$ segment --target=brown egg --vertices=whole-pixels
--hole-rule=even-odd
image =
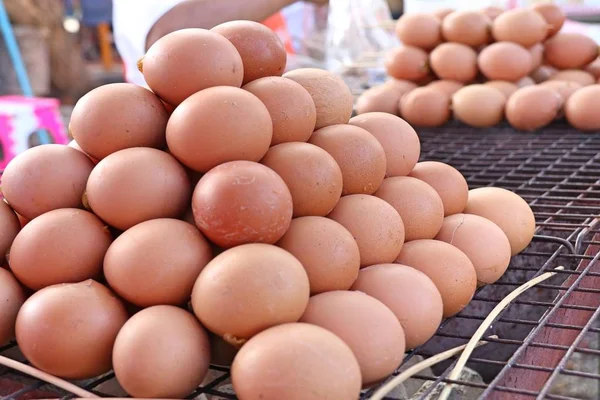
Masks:
[[[384,149],[377,139],[365,129],[352,125],[339,124],[320,129],[314,132],[309,142],[327,151],[335,160],[341,169],[343,178],[343,186],[342,195],[355,194],[372,194],[378,189],[385,176],[386,170],[386,155]]]
[[[204,235],[217,245],[226,248],[253,242],[273,244],[279,240],[288,229],[292,216],[293,200],[285,181],[271,169],[263,165],[247,161],[233,161],[216,167],[203,176],[195,188],[192,198],[192,205],[195,222]]]
[[[427,85],[427,87],[436,89],[441,91],[451,97],[454,93],[464,86],[464,83],[450,80],[445,80],[441,80],[433,81]]]
[[[468,194],[468,186],[466,181],[461,173],[450,165],[434,161],[424,161],[416,164],[409,176],[423,181],[432,187],[438,194],[442,200],[444,208],[444,216],[450,215],[463,212],[467,202]]]
[[[558,5],[549,3],[536,3],[538,4],[533,4],[531,8],[542,15],[548,25],[548,38],[554,35],[560,31],[566,18],[566,16]]]
[[[18,312],[26,299],[25,294],[19,283],[9,271],[0,267],[0,347],[6,344],[15,337],[15,324]]]
[[[21,228],[21,224],[17,215],[7,203],[0,199],[0,264],[5,263],[5,257],[8,253],[14,240]]]
[[[477,53],[469,46],[459,43],[443,43],[435,48],[430,55],[431,68],[439,78],[444,79],[462,82],[469,82],[474,80],[477,75]]]
[[[481,285],[494,283],[502,276],[508,267],[511,256],[511,246],[504,232],[493,222],[477,215],[465,214],[456,214],[445,218],[442,228],[435,239],[449,243],[456,247],[468,256],[476,271],[478,283]]]
[[[544,45],[541,43],[537,43],[528,49],[529,52],[531,56],[532,62],[532,71],[537,69],[537,68],[541,66],[544,60],[543,58],[544,52]]]
[[[510,243],[513,257],[524,250],[530,243],[535,233],[536,223],[534,214],[528,203],[518,195],[511,191],[505,189],[494,187],[483,187],[469,191],[469,197],[464,213],[478,215],[487,219],[493,222],[501,228],[506,235]]]
[[[244,20],[226,22],[212,28],[211,31],[219,34],[225,37],[235,46],[241,57],[244,71],[243,84],[253,81],[260,78],[271,76],[281,76],[285,69],[287,57],[285,47],[277,34],[265,25],[257,22]]]
[[[476,84],[464,87],[455,93],[452,98],[452,107],[455,118],[470,126],[482,128],[489,127],[499,124],[502,120],[504,116],[504,109],[507,99],[503,92],[489,85]]]
[[[516,129],[524,131],[533,131],[541,128],[547,125],[555,119],[561,108],[563,101],[561,96],[551,89],[543,86],[536,85],[527,87],[521,88],[514,93],[507,101],[505,111],[508,122]]]
[[[272,245],[255,243],[242,245],[227,250],[214,258],[201,272],[194,286],[192,294],[192,306],[195,314],[205,327],[233,344],[241,344],[246,340],[269,327],[299,320],[308,302],[310,289],[308,277],[301,263],[291,253]]]
[[[339,223],[328,218],[313,216],[294,218],[287,232],[276,245],[289,252],[301,262],[308,275],[311,295],[335,290],[348,290],[357,277],[360,266],[360,257],[359,248],[351,233]]]
[[[166,109],[156,95],[143,87],[130,83],[114,83],[101,86],[92,90],[78,100],[73,110],[69,125],[70,132],[84,152],[99,160],[119,150],[134,147],[144,147],[163,148],[165,144],[165,132],[168,116]]]
[[[186,166],[196,171],[205,172],[225,162],[239,160],[258,161],[263,157],[272,141],[273,124],[267,107],[253,94],[238,88],[221,86],[203,90],[189,97],[179,105],[170,118],[167,127],[167,142],[172,155]]]
[[[450,118],[451,113],[450,108],[450,96],[434,88],[426,87],[421,87],[415,89],[402,97],[400,101],[400,113],[403,118],[412,125],[422,127],[436,127],[445,124]]]
[[[504,9],[499,7],[493,6],[489,6],[482,9],[481,12],[488,17],[492,21],[494,20],[505,11]]]
[[[473,47],[477,47],[488,43],[491,40],[490,31],[491,20],[484,14],[478,11],[466,10],[468,11],[456,11],[447,16],[443,21],[441,29],[444,39],[449,42],[461,43]]]
[[[549,88],[553,90],[560,95],[563,101],[563,107],[572,94],[583,87],[581,84],[573,81],[555,80],[548,80],[539,84],[540,86]]]
[[[384,63],[388,75],[396,79],[415,81],[423,78],[429,74],[428,56],[427,52],[417,47],[405,45],[400,46],[392,49],[386,54]]]
[[[582,33],[560,32],[544,43],[545,49],[545,59],[550,65],[560,69],[575,69],[584,67],[593,61],[598,57],[598,45],[593,39]]]
[[[377,139],[384,149],[385,157],[387,161],[386,176],[405,176],[413,169],[419,158],[420,154],[420,140],[415,130],[405,121],[398,117],[382,113],[369,113],[352,118],[349,123],[362,128],[368,131]]]
[[[491,80],[493,81],[488,81],[483,84],[497,89],[503,93],[507,100],[512,94],[518,90],[518,86],[512,82],[505,81],[499,80]]]
[[[585,71],[574,69],[567,70],[563,70],[558,72],[553,76],[549,79],[551,80],[566,81],[578,83],[582,86],[587,86],[592,85],[596,83],[596,78],[590,73]]]
[[[128,394],[135,397],[158,398],[184,398],[195,390],[202,382],[208,371],[210,356],[210,346],[207,333],[192,314],[182,309],[167,305],[159,305],[142,310],[128,320],[118,334],[114,345],[113,356],[114,372],[119,383]]]
[[[274,171],[283,179],[290,191],[293,203],[293,217],[313,215],[318,216],[325,216],[332,210],[341,196],[343,184],[342,171],[332,156],[324,150],[312,144],[295,142],[291,143],[283,143],[270,148],[261,163]]]
[[[541,66],[534,70],[531,74],[531,78],[537,83],[539,83],[544,82],[548,80],[558,72],[559,71],[555,68],[547,65],[541,65]]]
[[[442,41],[441,32],[441,22],[436,16],[425,13],[404,13],[398,20],[396,24],[395,31],[397,36],[403,44],[418,47],[427,50],[431,50]]]
[[[77,150],[82,152],[88,156],[94,165],[96,165],[99,161],[99,160],[92,157],[83,151],[79,145],[75,140],[71,140],[68,144],[68,146],[73,148]]]
[[[582,88],[578,90],[570,96],[565,106],[565,112],[567,120],[571,125],[577,129],[584,131],[596,131],[600,130],[600,114],[597,100],[600,93],[600,85],[596,84]]]
[[[432,14],[438,18],[439,20],[443,22],[444,19],[450,14],[456,10],[449,8],[440,8],[442,9],[437,9],[432,12]]]
[[[382,112],[397,115],[398,113],[398,103],[404,94],[417,87],[416,83],[398,80],[393,79],[393,80],[387,82],[399,82],[399,85],[389,84],[384,84],[372,87],[363,92],[358,98],[354,107],[357,115],[358,115],[370,112]],[[406,87],[401,89],[402,82],[406,82]]]
[[[131,148],[116,152],[105,158],[94,168],[87,183],[86,192],[87,201],[92,211],[111,226],[121,230],[125,230],[141,222],[157,218],[175,218],[182,214],[189,203],[191,191],[189,179],[183,167],[171,156],[159,150],[148,148]]]
[[[375,195],[390,204],[400,215],[404,224],[406,241],[421,239],[432,239],[438,232],[442,224],[444,217],[444,206],[442,201],[435,189],[419,179],[411,177],[392,177],[385,179],[383,183]]]
[[[517,81],[527,75],[532,69],[533,64],[531,54],[523,47],[515,43],[509,42],[497,42],[486,47],[479,53],[478,60],[478,67],[485,77],[491,80]]]
[[[548,31],[548,24],[541,14],[532,10],[521,8],[515,8],[504,12],[493,21],[492,28],[492,34],[495,40],[499,42],[506,41],[515,43],[528,48],[543,41],[547,37]]]
[[[270,114],[273,126],[271,145],[275,145],[286,142],[307,142],[314,130],[316,122],[316,109],[311,96],[301,85],[292,80],[280,77],[268,77],[258,79],[245,85],[243,88],[256,96],[263,102]]]
[[[142,307],[157,305],[183,305],[190,297],[194,283],[201,271],[212,258],[212,251],[208,242],[194,226],[180,220],[163,218],[143,222],[129,229],[119,236],[109,248],[104,259],[104,274],[109,284],[118,295],[130,303]]]
[[[103,258],[112,241],[111,235],[104,222],[93,214],[82,209],[55,209],[34,219],[17,235],[10,251],[9,266],[19,281],[29,288],[36,290],[52,285],[63,283],[76,283],[86,279],[95,278],[101,273]]]
[[[5,199],[16,212],[28,219],[32,219],[44,213],[58,208],[81,207],[84,190],[93,165],[89,158],[83,153],[68,146],[53,144],[47,144],[31,148],[15,157],[6,167],[2,175],[2,193]]]
[[[287,72],[284,77],[292,80],[298,83],[308,91],[312,98],[316,108],[317,117],[315,129],[319,129],[330,125],[339,124],[344,124],[348,122],[352,114],[354,100],[351,91],[342,79],[324,70],[312,68],[303,68]]]
[[[259,334],[246,343],[235,357],[231,370],[231,378],[236,395],[241,399],[259,399],[312,400],[332,399],[339,400],[355,400],[360,396],[361,382],[360,367],[351,349],[339,338],[327,330],[314,325],[302,323],[293,323],[271,328]],[[272,377],[277,377],[275,385]]]
[[[113,346],[118,333],[128,318],[125,308],[118,298],[106,287],[92,280],[77,283],[54,285],[38,291],[25,301],[18,314],[16,324],[16,337],[23,355],[36,367],[47,373],[66,379],[88,379],[110,371]]]
[[[406,349],[413,349],[427,342],[436,332],[442,320],[443,306],[441,295],[432,280],[425,274],[408,266],[396,264],[380,264],[361,269],[358,278],[351,289],[364,293],[377,299],[389,307],[399,320],[403,328],[406,341]]]
[[[529,76],[525,76],[516,82],[516,84],[519,88],[536,85],[535,81],[530,77]]]
[[[589,64],[584,68],[585,71],[590,73],[596,78],[600,78],[600,58],[597,58]]]
[[[311,297],[305,312],[299,321],[322,327],[335,334],[351,348],[358,361],[360,367],[363,385],[368,385],[376,383],[387,377],[401,364],[404,357],[405,343],[403,328],[394,313],[384,304],[375,298],[361,292],[353,291],[332,291]]]
[[[193,94],[204,89],[217,86],[233,86],[238,88],[242,85],[244,74],[244,69],[241,56],[235,46],[223,36],[207,30],[191,28],[178,30],[164,36],[158,40],[150,47],[141,61],[143,75],[148,85],[160,98],[169,103],[176,106]]]
[[[342,225],[352,234],[358,245],[360,254],[361,267],[382,263],[388,263],[393,262],[401,250],[405,239],[404,225],[398,212],[388,203],[374,196],[366,195],[351,195],[342,197],[334,209],[328,216]]]
[[[443,317],[449,317],[458,313],[471,301],[477,286],[477,277],[474,266],[468,257],[459,249],[447,243],[437,240],[417,240],[406,243],[397,259],[396,263],[409,266],[423,272],[433,281],[441,295],[443,304]]]

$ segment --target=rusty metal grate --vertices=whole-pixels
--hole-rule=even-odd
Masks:
[[[446,378],[450,360],[434,368],[435,376],[417,375],[421,381],[448,382],[480,389],[480,398],[497,400],[546,399],[595,399],[600,397],[600,346],[591,344],[600,334],[600,135],[582,134],[558,124],[537,133],[515,133],[508,125],[482,131],[452,124],[442,128],[421,130],[422,159],[445,162],[458,168],[466,177],[471,188],[492,185],[513,190],[527,200],[535,212],[538,226],[535,239],[525,252],[513,258],[509,269],[499,282],[480,289],[469,306],[456,316],[444,321],[435,337],[423,346],[408,354],[407,360],[417,355],[426,357],[467,342],[490,310],[509,292],[533,277],[562,265],[565,269],[549,280],[525,293],[503,312],[486,334],[499,336],[475,351],[467,366],[480,374],[484,382],[450,381]],[[231,394],[220,391],[220,387],[229,378],[227,369],[214,367],[212,373],[213,379],[189,397],[197,398],[203,393],[229,399],[236,398]],[[0,384],[1,399],[16,399],[29,392],[46,388],[38,382],[31,380],[13,392],[3,393]],[[111,373],[98,379],[84,382],[82,386],[102,396],[109,396],[102,389],[102,385],[115,378]],[[584,358],[598,369],[586,371],[576,368],[582,364],[573,360]],[[1,348],[0,352],[14,351],[14,344]],[[436,388],[432,385],[421,396],[422,400]],[[370,389],[361,396],[366,400],[374,389]],[[0,370],[0,383],[5,374],[13,372]]]

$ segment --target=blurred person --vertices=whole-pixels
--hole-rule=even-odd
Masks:
[[[282,9],[298,1],[296,0],[113,0],[113,31],[115,43],[125,67],[125,77],[126,81],[145,86],[143,75],[137,70],[137,62],[151,45],[162,37],[176,30],[188,28],[199,28],[208,29],[225,22],[236,20],[248,20],[261,22]],[[312,3],[320,5],[327,4],[329,0],[308,0]]]

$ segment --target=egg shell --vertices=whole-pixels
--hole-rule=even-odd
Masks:
[[[403,95],[417,87],[416,83],[403,80],[390,79],[383,84],[368,89],[361,94],[356,101],[355,108],[356,114],[359,115],[370,112],[381,112],[398,115],[398,103]]]
[[[540,13],[545,20],[548,25],[548,38],[554,35],[560,31],[564,23],[566,16],[558,5],[549,3],[538,3],[531,6],[532,10]]]
[[[198,172],[205,172],[225,162],[243,160],[258,162],[268,150],[273,136],[273,123],[267,108],[258,97],[247,91],[238,88],[221,86],[207,89],[194,94],[181,103],[170,117],[167,127],[167,143],[170,151],[182,164]]]
[[[109,289],[93,280],[87,280],[79,283],[63,284],[47,287],[35,293],[25,301],[18,314],[16,324],[16,337],[23,355],[36,367],[47,373],[66,379],[87,379],[106,373],[111,369],[113,345],[119,331],[126,321],[128,316],[122,303]]]
[[[499,90],[504,94],[506,100],[507,99],[513,94],[513,93],[517,91],[519,87],[515,84],[512,82],[505,81],[499,80],[491,80],[493,81],[488,81],[483,84],[489,86],[490,86]]]
[[[542,41],[547,37],[548,31],[548,24],[542,15],[532,10],[523,8],[516,8],[504,12],[493,21],[492,28],[492,35],[497,42],[504,41],[517,43],[525,47],[530,47]]]
[[[112,83],[95,88],[78,100],[72,112],[69,124],[69,129],[74,138],[85,153],[96,159],[101,159],[119,150],[134,147],[145,147],[162,148],[165,144],[165,131],[168,117],[168,113],[161,101],[154,93],[138,85],[130,83]]]
[[[418,47],[427,50],[431,50],[442,41],[441,30],[441,23],[439,19],[433,15],[426,13],[420,13],[414,12],[412,13],[404,13],[397,21],[395,29],[395,33],[402,43],[406,45]]]
[[[144,307],[156,305],[183,305],[190,297],[194,283],[201,271],[212,258],[212,251],[209,244],[196,227],[188,223],[174,219],[161,218],[143,222],[132,227],[117,238],[108,249],[104,259],[104,274],[110,286],[121,297],[137,306]]]
[[[506,235],[511,245],[511,251],[513,256],[524,250],[530,243],[535,233],[536,223],[534,214],[528,203],[522,198],[514,192],[502,188],[492,187],[476,188],[469,192],[469,198],[464,212],[467,214],[472,214],[481,216],[493,222],[501,228]]]
[[[564,108],[566,105],[566,103],[572,94],[583,87],[582,85],[576,82],[572,81],[553,80],[549,80],[538,84],[541,86],[549,88],[555,91],[562,99],[563,109],[558,113],[557,118],[561,118],[564,117]]]
[[[254,337],[243,346],[236,356],[231,369],[231,378],[236,395],[242,399],[253,399],[261,397],[265,399],[309,400],[335,399],[340,400],[355,400],[360,396],[361,376],[359,365],[351,349],[337,336],[323,328],[314,325],[302,323],[292,323],[271,328]]]
[[[462,43],[469,46],[476,47],[486,44],[491,40],[490,29],[492,22],[488,16],[478,11],[469,10],[463,11],[455,11],[449,15],[443,20],[441,28],[444,39],[448,42]]]
[[[585,66],[584,70],[587,72],[591,73],[595,78],[600,78],[600,58],[596,58],[596,59],[586,66]]]
[[[398,212],[388,203],[374,196],[366,195],[350,195],[341,198],[337,205],[328,217],[341,224],[352,234],[358,245],[360,254],[361,267],[376,264],[393,262],[402,249],[405,237],[404,225]]]
[[[437,8],[431,13],[435,16],[441,21],[443,22],[444,19],[450,14],[456,10],[449,8]]]
[[[192,208],[196,224],[203,234],[218,246],[226,248],[248,243],[267,243],[272,244],[278,241],[288,229],[293,214],[293,203],[292,196],[284,180],[271,169],[263,165],[247,161],[234,161],[215,167],[202,177],[195,189],[192,198]]]
[[[536,83],[531,77],[527,76],[525,76],[516,82],[516,84],[519,88],[536,85]]]
[[[0,346],[3,346],[15,337],[15,325],[18,313],[26,298],[24,291],[15,277],[6,269],[0,267]]]
[[[244,20],[226,22],[212,28],[211,31],[219,34],[225,37],[235,46],[241,57],[244,71],[243,84],[253,81],[260,78],[271,76],[282,76],[286,65],[287,55],[284,45],[277,34],[265,25],[257,22]]]
[[[531,56],[532,60],[532,71],[536,69],[541,66],[544,60],[544,45],[541,43],[536,43],[535,45],[531,46],[528,50]]]
[[[591,38],[584,34],[576,32],[559,32],[544,43],[545,49],[544,55],[547,63],[558,69],[575,69],[584,67],[593,61],[598,57],[598,44]]]
[[[587,86],[592,85],[596,83],[596,79],[591,73],[584,71],[576,69],[571,69],[567,70],[563,70],[558,72],[549,79],[554,80],[564,81],[575,82],[583,86]]]
[[[574,127],[582,131],[595,131],[600,130],[600,114],[597,100],[600,93],[600,84],[587,86],[578,90],[570,96],[565,105],[565,112],[568,122]]]
[[[414,168],[408,176],[416,178],[428,184],[437,192],[441,199],[444,207],[444,216],[450,215],[463,212],[467,202],[468,196],[468,185],[462,174],[456,169],[450,165],[434,161],[424,161],[416,164]]]
[[[125,230],[141,222],[157,218],[175,218],[182,214],[189,203],[191,191],[189,179],[184,169],[173,157],[162,151],[150,148],[131,148],[118,151],[103,159],[94,169],[90,175],[86,188],[87,201],[93,212],[110,225],[121,230]]]
[[[524,131],[533,131],[541,128],[552,122],[557,116],[562,106],[563,102],[562,97],[550,88],[542,86],[536,85],[518,89],[508,100],[505,109],[506,117],[509,123],[516,129]]]
[[[422,181],[416,178],[410,177],[391,177],[385,179],[383,183],[375,195],[390,204],[400,215],[404,224],[406,241],[421,239],[432,239],[438,232],[442,224],[444,217],[444,206],[440,197],[433,187]]]
[[[386,157],[385,150],[377,139],[369,131],[354,125],[340,124],[326,127],[315,131],[311,137],[310,143],[323,149],[333,157],[341,170],[343,179],[343,186],[342,195],[355,194],[371,194],[376,191],[385,177],[386,169]]]
[[[541,83],[546,81],[548,80],[557,73],[559,73],[557,69],[551,66],[547,65],[541,65],[541,66],[534,70],[531,74],[532,79],[537,83]]]
[[[436,332],[442,320],[443,308],[442,297],[432,280],[425,274],[413,268],[404,265],[394,264],[380,264],[361,269],[358,278],[351,289],[362,292],[377,299],[387,306],[396,316],[404,329],[406,344],[406,349],[413,349],[427,342]]]
[[[36,290],[52,285],[63,283],[74,283],[93,278],[97,278],[101,272],[103,259],[106,252],[112,241],[112,237],[105,223],[93,214],[83,210],[66,208],[50,211],[34,219],[24,227],[15,239],[11,248],[9,262],[11,269],[19,281],[29,288]]]
[[[365,129],[374,136],[384,149],[386,162],[386,176],[402,176],[406,175],[413,169],[419,158],[421,149],[419,137],[414,129],[405,121],[399,117],[383,113],[373,112],[354,117],[350,120],[349,124]]]
[[[77,208],[82,207],[82,198],[88,178],[94,165],[85,154],[68,146],[55,144],[47,144],[31,148],[16,156],[6,167],[2,175],[2,193],[5,199],[16,212],[28,219],[32,219],[46,212],[60,208]]]
[[[487,6],[480,11],[487,16],[492,21],[494,20],[505,11],[503,8],[495,6]]]
[[[477,75],[477,53],[469,46],[459,43],[443,43],[435,48],[430,55],[430,60],[431,68],[438,77],[442,79],[452,80],[462,82],[469,82],[474,80]]]
[[[343,185],[342,171],[332,156],[324,150],[314,144],[293,142],[295,143],[284,143],[271,147],[263,159],[260,162],[274,171],[283,179],[291,193],[293,204],[293,216],[325,216],[331,211],[341,196]]]
[[[287,142],[307,142],[314,130],[316,123],[316,109],[311,96],[301,85],[289,79],[281,77],[267,77],[258,79],[247,84],[242,88],[257,96],[263,103],[269,112],[273,126],[271,146]]]
[[[458,313],[471,301],[477,286],[477,275],[470,259],[459,249],[447,243],[436,240],[417,240],[406,243],[397,259],[396,263],[409,266],[423,272],[433,281],[442,297],[444,317],[449,317]]]
[[[0,264],[5,263],[5,257],[8,253],[15,238],[21,229],[21,224],[17,215],[5,201],[0,200]]]
[[[227,250],[216,257],[203,269],[195,283],[192,294],[192,306],[195,314],[205,327],[232,343],[241,343],[267,328],[289,322],[296,322],[305,310],[309,297],[309,279],[300,261],[288,252],[273,245],[253,243],[239,246]]]
[[[149,48],[142,60],[142,72],[150,89],[166,102],[176,106],[193,94],[204,89],[217,86],[228,86],[241,87],[244,75],[244,69],[241,56],[235,46],[222,35],[205,29],[189,28],[175,31],[160,38]]]
[[[478,283],[481,285],[494,283],[502,276],[508,267],[511,256],[511,247],[508,239],[502,230],[495,223],[478,215],[466,214],[456,214],[445,218],[441,229],[435,239],[449,243],[456,247],[468,256],[476,271]]]
[[[401,45],[388,51],[385,57],[384,64],[388,75],[396,79],[400,79],[413,81],[417,81],[427,76],[429,72],[428,59],[428,53],[417,47],[405,45]]]
[[[73,139],[68,144],[68,146],[73,148],[77,150],[82,152],[88,156],[94,165],[95,165],[100,161],[92,157],[83,151],[77,142]]]
[[[360,254],[358,244],[349,231],[341,224],[331,219],[317,216],[308,216],[293,219],[288,230],[277,245],[290,253],[300,261],[307,273],[310,285],[311,295],[335,290],[348,290],[357,277],[360,266]]]
[[[428,84],[427,87],[442,91],[451,97],[454,93],[464,86],[464,83],[451,80],[440,79],[440,80],[434,81]]]
[[[339,337],[351,348],[360,366],[363,385],[372,384],[382,380],[388,376],[401,364],[404,357],[405,343],[403,328],[393,312],[379,300],[366,294],[355,291],[334,291],[319,294],[310,298],[307,308],[300,321],[316,325],[326,329]]]
[[[492,44],[483,49],[479,54],[478,59],[478,66],[483,75],[490,80],[504,80],[514,82],[524,77],[532,70],[533,62],[531,55],[528,50],[519,44],[505,41]]]
[[[502,120],[504,116],[504,110],[507,99],[505,95],[499,90],[491,86],[480,84],[466,86],[454,94],[452,98],[452,106],[455,118],[470,126],[479,128],[490,127],[499,124]]]
[[[208,371],[210,356],[210,346],[207,333],[192,314],[177,307],[166,305],[159,305],[142,310],[128,320],[117,335],[112,356],[116,378],[126,392],[135,397],[158,398],[184,398],[195,390],[202,382]]]
[[[421,87],[413,90],[401,98],[399,107],[401,117],[414,126],[425,127],[437,127],[443,125],[449,120],[451,115],[450,104],[450,96],[434,88],[428,87]]]
[[[288,72],[283,76],[298,83],[308,91],[312,98],[316,108],[317,117],[315,129],[319,129],[330,125],[347,123],[351,117],[353,109],[354,100],[351,91],[342,79],[324,70],[313,68],[303,68]]]

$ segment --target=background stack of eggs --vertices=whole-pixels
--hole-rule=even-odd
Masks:
[[[441,10],[434,14],[416,13],[403,15],[397,22],[396,33],[403,45],[387,54],[386,63],[387,72],[392,79],[380,86],[369,89],[358,99],[356,108],[358,113],[378,111],[399,115],[413,125],[428,127],[441,126],[452,117],[474,127],[488,127],[500,123],[505,117],[514,128],[529,132],[543,127],[564,116],[573,127],[586,131],[600,130],[600,104],[593,99],[600,97],[600,63],[597,42],[581,33],[560,32],[566,17],[558,6],[545,3],[522,9],[504,10],[492,7],[477,11],[463,11]]]
[[[352,118],[352,95],[342,80],[322,70],[300,69],[283,74],[286,52],[276,36],[260,24],[233,21],[209,30],[189,29],[167,35],[151,47],[139,65],[152,91],[129,84],[112,84],[95,89],[77,102],[69,128],[75,140],[68,146],[48,144],[30,149],[10,162],[1,180],[5,202],[0,202],[0,252],[7,255],[8,265],[0,270],[0,343],[15,337],[24,355],[37,368],[66,379],[84,379],[113,370],[122,387],[134,397],[183,398],[202,382],[210,362],[232,366],[232,383],[240,399],[357,399],[360,389],[383,380],[401,364],[405,350],[424,344],[434,334],[443,317],[454,315],[469,303],[478,285],[491,284],[502,276],[513,256],[530,244],[536,223],[528,204],[514,193],[498,188],[469,189],[463,176],[451,166],[436,162],[420,162],[420,141],[414,129],[400,117],[384,113],[369,113]]]

